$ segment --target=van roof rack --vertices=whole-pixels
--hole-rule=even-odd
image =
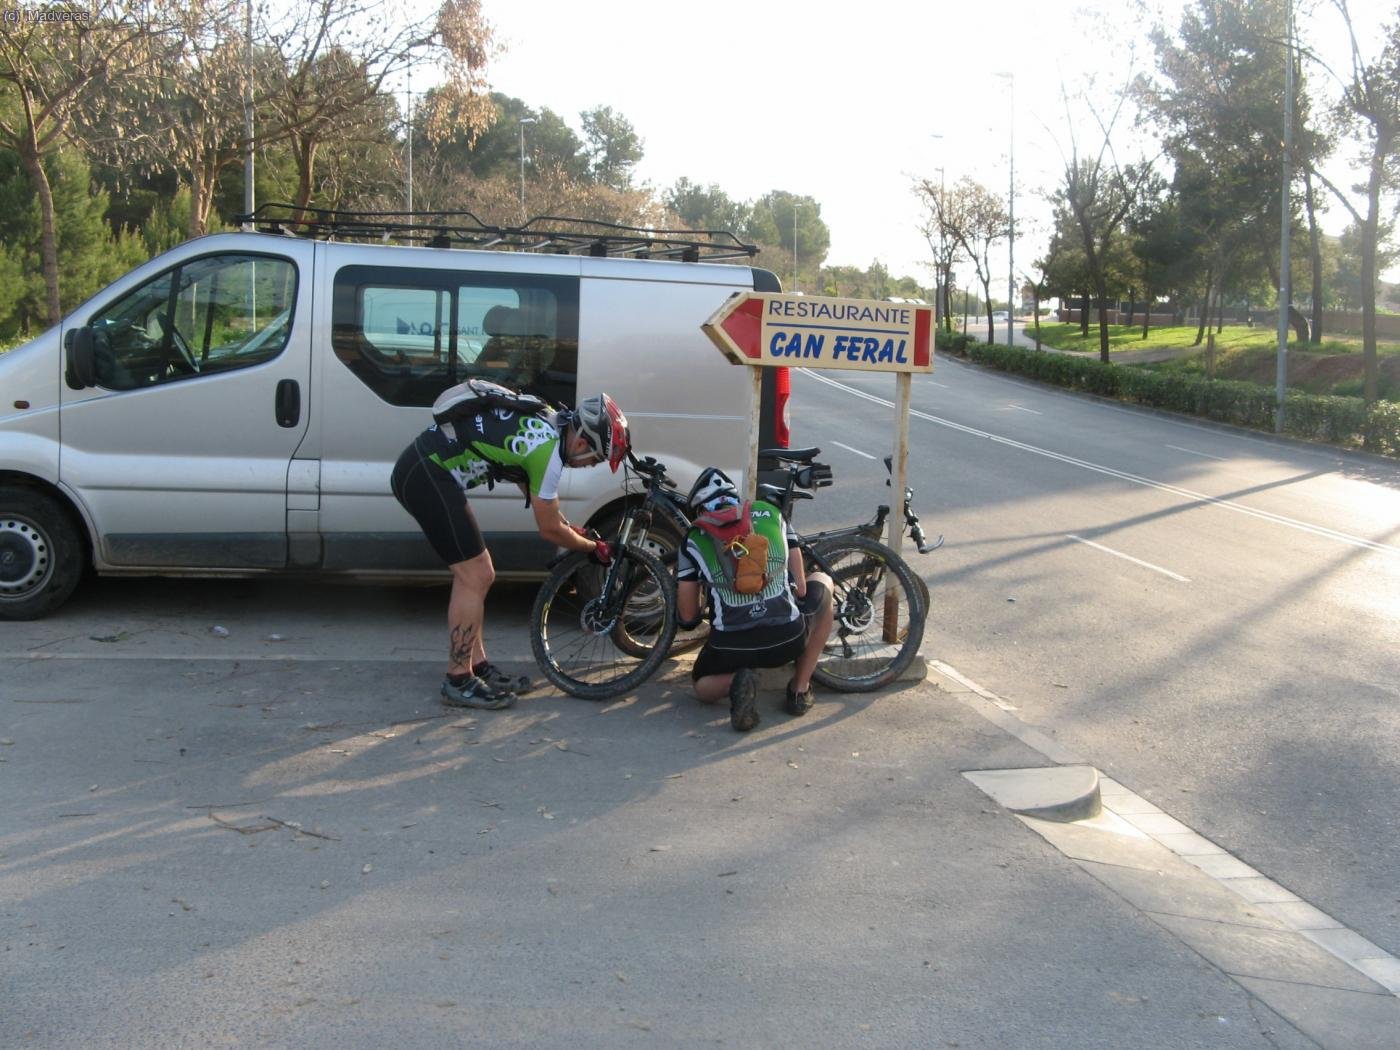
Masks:
[[[469,211],[423,212],[358,212],[299,207],[283,203],[266,203],[249,214],[235,215],[234,222],[256,231],[331,240],[408,243],[441,248],[490,249],[600,257],[626,257],[715,262],[734,259],[752,259],[760,250],[726,231],[650,229],[601,221],[554,216],[537,216],[516,227],[487,224]]]

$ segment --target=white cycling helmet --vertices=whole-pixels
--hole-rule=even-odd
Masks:
[[[687,502],[696,521],[718,526],[732,525],[743,517],[742,499],[733,481],[720,468],[710,467],[702,471],[687,496]]]

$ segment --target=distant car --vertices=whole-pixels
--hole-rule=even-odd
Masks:
[[[992,316],[994,323],[1000,324],[1008,321],[1008,313],[1005,311],[995,311]]]

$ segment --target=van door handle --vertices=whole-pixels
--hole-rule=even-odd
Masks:
[[[292,428],[300,422],[300,388],[296,380],[284,379],[279,382],[276,389],[275,410],[277,423],[284,428]]]

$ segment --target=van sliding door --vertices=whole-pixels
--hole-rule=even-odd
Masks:
[[[375,253],[378,265],[356,265],[354,247],[328,246],[327,257],[352,263],[333,269],[330,325],[334,352],[320,378],[321,499],[319,516],[324,568],[337,571],[431,571],[443,568],[412,519],[391,496],[388,479],[399,454],[432,421],[429,407],[442,391],[471,377],[484,377],[538,395],[561,408],[575,404],[578,344],[578,262],[568,258],[547,261],[561,273],[541,273],[540,258],[501,256],[501,270],[471,271],[449,256],[434,256],[457,266],[427,267],[422,252],[405,249],[400,266],[388,251]],[[538,571],[551,551],[538,537],[532,515],[515,485],[473,488],[470,501],[499,572]]]

